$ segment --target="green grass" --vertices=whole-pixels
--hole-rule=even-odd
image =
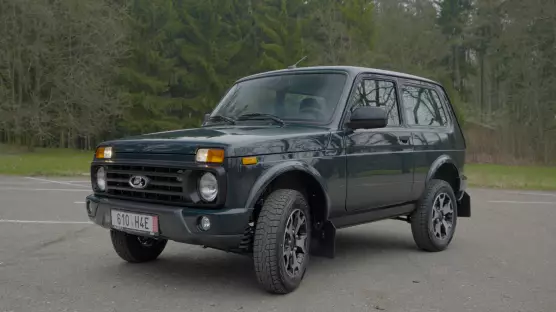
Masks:
[[[503,188],[508,189],[548,190],[556,190],[556,167],[526,166],[512,166],[488,164],[466,164],[465,169],[465,173],[468,178],[469,185],[473,187]]]
[[[4,145],[0,145],[0,175],[7,175],[38,176],[77,176],[89,174],[89,168],[93,155],[93,151],[81,151],[66,149],[37,149],[33,152],[28,152],[20,148]]]

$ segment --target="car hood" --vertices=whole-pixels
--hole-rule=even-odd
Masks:
[[[288,125],[284,126],[217,126],[170,131],[143,135],[105,142],[102,144],[112,146],[115,154],[126,153],[153,154],[171,154],[194,155],[198,148],[217,147],[224,148],[228,157],[244,156],[320,150],[325,149],[331,133],[327,128]]]

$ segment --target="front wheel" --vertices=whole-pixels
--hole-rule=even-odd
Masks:
[[[112,229],[110,232],[112,244],[117,254],[124,260],[133,263],[138,263],[151,261],[156,259],[162,252],[167,244],[167,240],[150,238],[130,234]]]
[[[300,284],[305,274],[309,258],[311,227],[311,221],[309,207],[305,198],[299,191],[288,189],[279,189],[270,194],[264,203],[257,221],[253,251],[255,269],[257,278],[262,287],[269,292],[279,294],[285,294],[294,291]]]
[[[419,202],[417,208],[411,216],[411,226],[414,239],[418,247],[426,251],[435,252],[445,250],[452,240],[454,235],[457,223],[457,204],[453,189],[447,181],[432,179],[428,185],[426,190]]]

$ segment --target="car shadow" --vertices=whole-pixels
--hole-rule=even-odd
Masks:
[[[174,248],[170,254],[162,254],[158,260],[149,263],[135,264],[120,262],[116,265],[104,267],[101,274],[105,277],[109,275],[111,280],[116,275],[118,281],[124,284],[153,284],[157,287],[175,288],[179,290],[196,289],[194,290],[204,289],[212,291],[224,291],[232,294],[250,292],[263,292],[257,283],[251,257],[196,247],[193,247],[182,253]],[[310,266],[311,276],[327,275],[339,263],[352,269],[359,267],[363,270],[368,267],[370,260],[377,257],[388,259],[417,251],[410,237],[387,233],[337,232],[336,258],[332,259],[312,256]]]
[[[338,232],[336,239],[336,255],[339,257],[347,256],[351,257],[366,256],[370,253],[383,252],[392,252],[401,251],[405,252],[410,251],[416,251],[417,249],[411,237],[407,235],[387,233],[363,233],[349,232]]]
[[[323,265],[325,266],[332,265],[336,262],[341,261],[343,265],[347,265],[351,267],[356,267],[360,262],[364,262],[361,268],[368,266],[369,261],[378,257],[383,258],[389,258],[396,257],[401,254],[406,255],[409,253],[419,252],[410,236],[397,233],[380,233],[378,232],[366,233],[350,231],[339,231],[336,237],[336,249],[335,258],[332,259],[319,257],[312,257],[312,270],[319,270],[319,266]]]
[[[127,263],[122,261],[102,274],[116,275],[121,279],[123,284],[145,284],[145,280],[149,284],[153,284],[157,287],[176,288],[180,290],[189,289],[205,289],[213,291],[221,289],[228,289],[259,290],[250,257],[217,251],[209,250],[191,249],[187,250],[195,250],[195,255],[185,251],[181,253],[162,254],[159,259],[148,263],[134,264]]]

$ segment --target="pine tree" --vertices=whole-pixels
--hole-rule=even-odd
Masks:
[[[464,81],[467,75],[467,71],[469,68],[466,63],[466,54],[465,29],[469,22],[470,12],[472,8],[472,0],[438,0],[440,14],[438,19],[438,23],[441,27],[443,32],[447,39],[452,51],[449,57],[446,58],[446,62],[451,70],[453,88],[464,94]]]
[[[254,52],[249,47],[253,40],[253,21],[249,13],[249,2],[237,0],[224,1],[212,0],[185,0],[178,3],[177,9],[181,25],[175,44],[177,49],[177,65],[186,71],[185,75],[181,75],[172,91],[172,96],[182,97],[189,108],[189,113],[199,120],[203,114],[211,111],[226,90],[234,80],[250,72],[248,64],[255,57]]]
[[[176,113],[186,108],[185,100],[171,96],[171,90],[181,76],[185,74],[183,70],[176,66],[174,38],[180,28],[180,23],[173,4],[171,0],[134,0],[130,7],[130,26],[134,31],[129,39],[130,49],[130,56],[120,70],[119,82],[123,89],[122,99],[127,105],[123,118],[119,125],[120,131],[126,134],[134,134],[165,130],[188,125],[187,121],[182,120]]]
[[[249,2],[237,0],[224,1],[210,0],[203,1],[189,0],[135,0],[131,8],[132,26],[135,30],[131,42],[132,47],[131,56],[126,65],[121,71],[120,81],[126,90],[125,98],[129,104],[124,121],[120,124],[122,131],[129,133],[141,133],[198,126],[204,114],[211,111],[225,91],[234,80],[250,72],[248,64],[256,57],[256,50],[249,48],[254,42],[253,20],[250,16]]]
[[[307,20],[303,10],[306,9],[305,1],[299,0],[261,0],[255,8],[255,14],[256,26],[260,31],[260,46],[263,50],[259,64],[261,70],[270,70],[283,69],[297,62],[306,54],[307,50],[306,42],[303,37],[303,28]]]
[[[316,59],[324,65],[358,65],[362,66],[369,65],[376,33],[375,16],[373,8],[375,1],[361,0],[340,1],[336,0],[315,0],[307,3],[310,13],[310,20],[305,32],[306,39],[310,43],[310,50],[311,60]]]

